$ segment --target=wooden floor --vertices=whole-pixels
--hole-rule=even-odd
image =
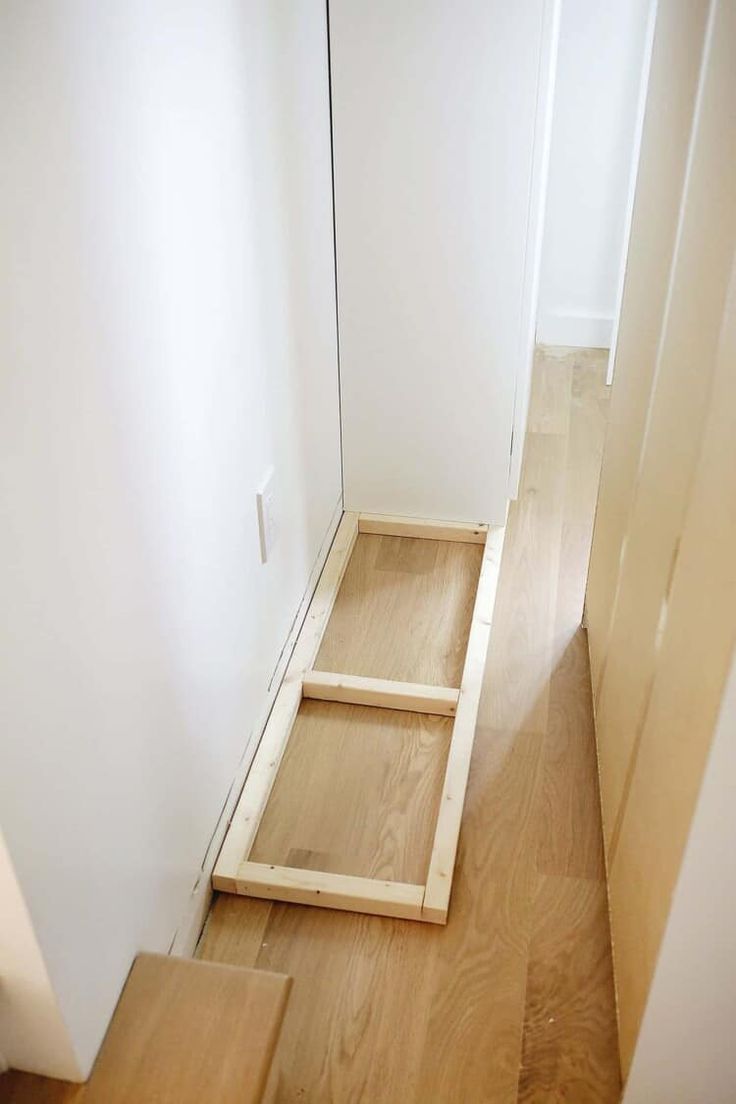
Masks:
[[[537,363],[521,495],[511,508],[449,918],[446,927],[219,895],[214,904],[198,952],[205,959],[278,971],[295,977],[281,1043],[280,1104],[552,1104],[606,1104],[619,1099],[620,1088],[586,639],[580,623],[605,419],[604,355],[579,351],[549,353]],[[416,877],[449,732],[448,720],[309,702],[255,845],[262,858],[340,870],[346,853],[370,875]],[[362,541],[318,658],[317,667],[456,686],[469,613],[461,600],[478,550],[406,539],[372,538]],[[349,610],[369,571],[372,591],[379,581],[392,617],[369,614],[369,645],[355,653]],[[341,769],[321,778],[316,792],[309,766],[320,739],[338,746]],[[432,590],[432,609],[444,594],[447,610],[431,620],[401,615],[407,583],[418,601]],[[361,774],[358,742],[376,747],[376,763]],[[61,1100],[27,1091],[13,1101]],[[375,711],[393,719],[388,728],[370,724]],[[348,736],[345,710],[356,709]]]
[[[537,366],[521,498],[512,506],[448,925],[444,929],[407,922],[219,896],[198,952],[205,958],[278,970],[295,978],[282,1041],[282,1076],[278,1098],[284,1104],[465,1104],[564,1101],[568,1104],[617,1101],[620,1089],[586,640],[580,622],[605,418],[604,357],[582,353],[547,357]],[[456,684],[453,668],[459,625],[407,623],[398,610],[372,634],[373,654],[349,654],[349,597],[369,567],[370,547],[365,543],[316,665],[380,676]],[[382,728],[375,772],[364,778],[373,802],[402,781],[406,816],[418,808],[417,788],[434,785],[430,746],[446,721],[420,718],[390,777]],[[405,541],[375,545],[373,570],[386,569],[385,587],[394,603],[397,571],[408,573],[420,596],[436,577],[435,544]],[[396,808],[382,826],[375,855],[361,855],[371,873],[413,876],[405,851],[393,852],[405,838]],[[351,748],[344,791],[335,772],[320,801],[327,832],[314,849],[330,851],[349,824]],[[302,747],[292,780],[283,779],[280,806],[310,768]],[[272,856],[290,846],[272,824],[268,829]],[[457,609],[452,583],[447,582],[448,610]],[[310,806],[307,822],[318,827],[318,808]],[[336,739],[344,738],[344,725],[335,717]],[[469,569],[467,558],[453,565],[458,574]],[[370,742],[375,735],[365,726],[359,738]]]

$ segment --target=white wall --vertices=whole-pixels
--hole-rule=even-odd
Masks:
[[[3,520],[0,649],[3,748],[0,798],[5,836],[80,1068],[88,1071],[134,954],[140,949],[167,950],[180,921],[231,784],[266,706],[269,681],[340,497],[340,477],[325,12],[315,0],[129,0],[102,4],[89,0],[9,0],[0,7],[0,143],[3,153],[3,190],[0,208],[0,490]],[[271,564],[260,565],[254,494],[271,464],[276,467],[282,534]]]
[[[736,1018],[736,865],[732,859],[736,837],[736,805],[733,799],[733,782],[736,777],[736,666],[734,662],[724,696],[680,874],[624,1097],[624,1104],[731,1104],[736,1098],[736,1065],[734,1061],[734,1025]]]
[[[4,839],[0,833],[0,900],[2,904],[2,922],[0,926],[0,1072],[9,1066],[56,1074],[70,1080],[78,1079],[80,1073],[68,1031],[61,1015]]]
[[[538,111],[538,91],[547,86],[552,0],[465,0],[453,4],[443,0],[330,0],[335,160],[335,180],[346,501],[348,508],[405,515],[504,523],[508,496],[511,439],[517,376],[529,370],[529,323],[535,312],[531,275],[538,219],[534,218],[543,181],[534,143],[544,143],[544,111]]]
[[[537,324],[537,341],[549,344],[607,347],[611,340],[630,197],[630,182],[635,151],[642,71],[646,60],[652,0],[562,0],[546,211]]]

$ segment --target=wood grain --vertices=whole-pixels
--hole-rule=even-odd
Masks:
[[[135,961],[87,1089],[84,1104],[197,1104],[208,1097],[223,1104],[262,1100],[286,1006],[291,980],[285,976],[162,956],[140,955]]]
[[[454,878],[452,907],[443,940],[437,944],[432,988],[422,1012],[426,1017],[416,1096],[406,1098],[419,1102],[436,1099],[459,1104],[466,1102],[507,1102],[516,1101],[528,953],[530,907],[537,881],[534,854],[537,826],[537,780],[542,738],[538,733],[477,729],[457,865]]]
[[[600,385],[600,355],[593,361],[576,353],[574,357],[574,371],[571,389],[571,403],[564,483],[560,561],[560,568],[556,598],[555,644],[555,665],[570,636],[579,628],[582,615],[595,509],[598,492],[598,473],[600,469],[608,413],[610,389]]]
[[[257,1104],[262,1101],[280,1032],[292,979],[282,975],[166,956],[141,954],[134,962],[88,1084],[78,1087],[14,1074],[0,1080],[0,1093],[3,1101],[35,1100],[52,1104],[199,1104],[207,1100],[223,1104]]]
[[[448,718],[385,709],[303,700],[284,758],[250,856],[251,861],[290,865],[290,851],[303,849],[326,854],[326,872],[420,884],[425,883],[452,725]]]
[[[584,630],[578,628],[552,674],[548,722],[541,759],[539,792],[540,830],[537,866],[540,873],[591,878],[603,882],[605,877],[602,840],[599,819],[600,808],[595,747],[591,737],[593,722],[587,643]],[[554,823],[554,831],[547,830]]]
[[[496,673],[493,693],[485,695],[480,708],[479,723],[492,728],[533,730],[542,733],[546,730],[550,671],[553,663],[555,612],[560,563],[567,441],[563,435],[530,434],[526,442],[521,494],[510,510],[501,575],[494,616],[494,631],[491,638],[489,663]]]
[[[459,686],[483,549],[481,545],[360,533],[315,663],[315,669],[444,686]]]
[[[569,354],[558,358],[553,350],[538,348],[535,352],[527,429],[527,434],[553,434],[566,436],[569,429],[571,392],[574,361]]]
[[[619,1100],[621,1087],[617,1064],[614,989],[610,954],[599,933],[607,927],[606,887],[603,881],[548,875],[540,879],[534,901],[526,992],[522,1064],[519,1076],[518,1104],[614,1104]]]

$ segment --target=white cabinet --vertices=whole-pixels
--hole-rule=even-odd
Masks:
[[[504,522],[517,377],[528,373],[533,310],[532,282],[542,190],[538,163],[544,128],[539,98],[546,88],[552,1],[536,0],[330,0],[330,26],[339,315],[346,508],[445,519]]]

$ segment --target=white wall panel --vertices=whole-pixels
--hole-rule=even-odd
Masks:
[[[2,759],[0,802],[5,836],[79,1068],[88,1071],[136,951],[166,951],[183,917],[232,782],[258,731],[272,674],[341,494],[340,474],[326,20],[323,4],[310,0],[37,0],[0,4],[0,140],[3,152],[0,284],[0,557],[0,680]],[[260,564],[255,491],[273,466],[281,535],[268,564]]]
[[[652,0],[562,0],[539,302],[537,337],[540,344],[609,347],[611,340],[629,205],[632,164],[637,154],[638,121],[643,77],[651,39]]]
[[[622,1104],[731,1104],[736,1098],[736,1068],[733,1058],[733,1027],[736,1017],[736,864],[730,859],[736,834],[736,804],[733,799],[733,780],[736,775],[736,664],[732,664],[667,924]]]
[[[2,904],[0,927],[0,1072],[9,1067],[34,1070],[70,1080],[78,1080],[80,1072],[67,1027],[62,1017],[4,839],[0,832],[0,900]]]
[[[501,522],[505,518],[516,373],[528,367],[523,307],[527,242],[537,106],[544,27],[545,0],[464,0],[451,4],[441,0],[330,0],[330,14],[341,367],[346,505],[352,509],[439,518]]]

